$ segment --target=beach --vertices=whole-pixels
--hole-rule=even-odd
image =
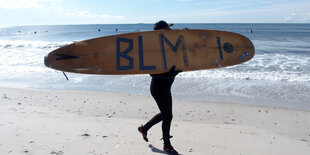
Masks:
[[[145,142],[137,129],[140,125],[144,124],[160,111],[150,93],[150,83],[151,77],[147,75],[95,75],[67,73],[68,81],[62,72],[51,69],[44,65],[44,58],[47,54],[56,49],[74,42],[99,37],[124,33],[152,30],[154,24],[87,24],[85,25],[51,25],[2,27],[0,33],[0,154],[18,155],[22,154],[31,155],[83,155],[87,154],[96,155],[127,155],[164,154],[161,130],[161,124],[156,125],[148,131],[149,142]],[[171,128],[172,144],[180,154],[189,155],[290,155],[294,154],[303,155],[310,155],[310,44],[310,24],[234,23],[176,23],[172,29],[182,29],[186,27],[193,29],[223,30],[238,33],[247,37],[253,42],[256,53],[252,60],[239,65],[224,68],[186,72],[180,73],[176,78],[171,90],[173,97],[173,119]]]
[[[66,154],[84,155],[89,154],[119,154],[123,155],[140,154],[165,154],[162,150],[161,124],[154,126],[148,133],[149,143],[143,140],[141,134],[137,131],[137,127],[146,122],[159,112],[155,102],[150,95],[140,95],[124,93],[89,91],[47,90],[0,87],[0,154],[55,154],[59,155]],[[171,129],[172,143],[176,150],[181,154],[190,154],[197,155],[208,154],[220,155],[224,154],[241,155],[269,155],[288,155],[292,154],[305,155],[310,154],[310,112],[306,111],[264,106],[253,106],[233,103],[199,102],[174,100],[174,115]]]

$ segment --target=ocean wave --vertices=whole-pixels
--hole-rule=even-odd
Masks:
[[[236,70],[220,69],[216,69],[218,70],[205,70],[199,71],[185,72],[181,74],[180,73],[180,78],[193,79],[198,79],[202,78],[211,79],[234,80],[241,80],[272,81],[281,81],[286,82],[284,81],[293,82],[310,82],[310,75],[308,74],[303,74],[300,72],[288,72],[270,71],[266,72],[256,71],[241,72]]]
[[[276,53],[295,54],[310,54],[310,46],[306,40],[299,40],[281,41],[262,40],[252,40],[253,43],[258,54],[272,53]]]
[[[47,49],[58,48],[69,44],[73,42],[57,42],[39,41],[33,41],[15,40],[0,40],[0,49],[4,49],[2,50],[9,49],[22,49],[26,48],[43,49]]]

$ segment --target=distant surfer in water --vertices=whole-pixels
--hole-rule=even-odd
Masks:
[[[162,132],[164,144],[163,150],[169,154],[178,154],[178,153],[172,146],[170,142],[170,138],[172,138],[172,136],[170,136],[170,128],[173,115],[172,112],[172,102],[171,87],[174,81],[176,75],[182,71],[176,70],[174,65],[168,72],[160,74],[151,74],[152,79],[150,89],[151,93],[157,104],[160,111],[160,112],[144,125],[141,125],[138,129],[139,131],[142,135],[145,141],[148,142],[147,133],[150,128],[154,125],[162,121]],[[154,24],[154,30],[171,30],[170,26],[174,25],[172,24],[166,24],[168,23],[162,20]]]

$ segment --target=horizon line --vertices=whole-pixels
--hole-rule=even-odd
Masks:
[[[41,24],[33,25],[29,24],[21,25],[10,25],[6,26],[4,25],[0,25],[0,28],[12,27],[25,26],[63,26],[86,25],[144,25],[142,24],[148,25],[152,25],[155,23],[109,23],[91,23],[87,24]],[[170,22],[168,23],[179,24],[310,24],[310,23],[302,22],[272,22],[268,23],[258,22],[225,22],[219,22],[213,23],[209,22],[195,23],[197,22],[182,23],[174,22]]]

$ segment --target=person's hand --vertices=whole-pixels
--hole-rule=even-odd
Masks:
[[[173,77],[177,75],[179,73],[183,71],[181,70],[175,70],[175,66],[173,66],[170,70],[169,72],[163,73],[165,74],[169,77]]]
[[[175,66],[173,66],[170,70],[169,72],[174,73],[179,73],[183,71],[181,70],[175,70]]]
[[[173,78],[179,73],[183,71],[181,70],[175,70],[175,66],[173,66],[169,71],[161,74],[151,74],[151,76],[158,78]]]

